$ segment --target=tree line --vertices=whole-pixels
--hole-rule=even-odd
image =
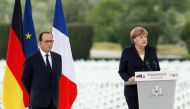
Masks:
[[[190,13],[190,0],[156,0],[158,1],[150,0],[62,0],[65,15],[67,24],[70,25],[85,24],[93,28],[93,41],[107,41],[117,43],[123,43],[128,44],[130,42],[123,42],[124,38],[129,38],[129,29],[132,27],[141,25],[147,27],[151,32],[156,41],[155,44],[159,43],[163,45],[165,43],[187,45],[189,53],[190,51],[190,41],[188,38],[188,33],[190,30],[190,19],[189,21]],[[53,16],[54,12],[55,0],[31,0],[33,12],[33,18],[37,35],[42,31],[46,30],[51,32],[52,26]],[[2,25],[11,23],[12,13],[14,1],[12,0],[1,0],[0,8],[1,12],[0,14],[1,20],[0,24]],[[22,6],[24,6],[25,0],[21,0]],[[150,28],[153,27],[153,29]]]

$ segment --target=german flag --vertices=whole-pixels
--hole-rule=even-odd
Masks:
[[[23,86],[21,81],[22,73],[23,66],[25,58],[24,49],[23,31],[22,16],[21,5],[20,0],[15,0],[15,2],[12,20],[12,25],[11,23],[9,38],[8,47],[6,59],[6,66],[4,75],[3,86],[3,97],[2,97],[4,109],[24,109],[25,107],[28,103],[28,98],[29,98],[26,91]]]

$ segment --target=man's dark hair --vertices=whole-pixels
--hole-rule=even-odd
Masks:
[[[46,31],[41,33],[40,33],[39,37],[39,41],[42,41],[42,38],[43,34],[51,34],[53,38],[53,36],[52,33]]]

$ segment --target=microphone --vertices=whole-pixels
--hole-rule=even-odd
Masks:
[[[148,71],[153,71],[157,70],[158,63],[154,60],[152,61],[147,60],[146,62],[145,60],[145,65]]]

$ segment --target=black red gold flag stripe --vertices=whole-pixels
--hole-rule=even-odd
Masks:
[[[28,104],[28,96],[25,89],[24,88],[21,81],[22,71],[25,58],[24,50],[23,33],[22,14],[21,5],[20,0],[15,0],[14,11],[13,9],[12,25],[11,23],[9,38],[8,47],[6,59],[6,66],[4,75],[3,86],[3,97],[2,97],[4,109],[24,109],[27,104]]]

